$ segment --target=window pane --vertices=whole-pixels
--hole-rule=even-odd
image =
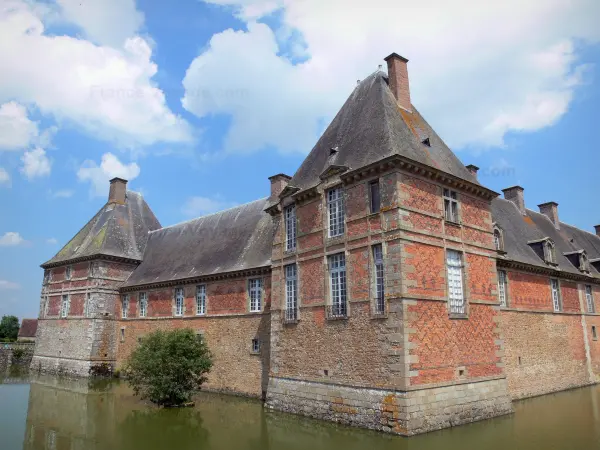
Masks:
[[[375,273],[375,288],[376,292],[375,313],[381,314],[385,312],[385,308],[384,273],[384,263],[383,259],[382,244],[377,245],[373,246],[373,254]]]
[[[463,289],[462,259],[460,253],[452,250],[448,250],[447,253],[448,290],[449,292],[450,312],[456,314],[465,314],[465,305]]]
[[[295,205],[291,205],[285,209],[285,215],[286,237],[286,250],[294,250],[296,247],[296,212]]]
[[[290,264],[292,265],[285,266],[286,286],[286,304],[285,319],[289,321],[295,321],[297,318],[297,268],[295,264]]]
[[[498,271],[498,289],[500,305],[504,307],[508,306],[507,305],[506,284],[506,272],[502,271]]]
[[[378,179],[377,181],[371,181],[370,185],[371,213],[375,213],[380,211],[380,187]]]
[[[328,205],[328,209],[329,237],[338,236],[344,234],[344,215],[343,194],[341,188],[336,188],[328,191],[327,199]]]

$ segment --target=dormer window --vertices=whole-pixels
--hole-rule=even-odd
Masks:
[[[579,250],[579,251],[563,253],[566,258],[576,267],[583,273],[590,273],[590,260],[588,259],[587,254],[585,250]]]
[[[547,237],[545,238],[533,241],[529,241],[528,244],[535,252],[546,264],[553,265],[557,265],[555,245],[552,239]]]
[[[495,249],[499,252],[504,252],[504,242],[502,229],[495,225],[494,226],[493,237]]]

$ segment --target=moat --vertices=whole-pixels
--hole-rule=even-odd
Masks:
[[[265,411],[260,401],[230,396],[204,393],[197,395],[195,407],[169,410],[153,408],[133,397],[125,383],[101,381],[97,382],[60,380],[52,377],[21,378],[0,378],[0,437],[2,450],[160,450],[164,449],[241,450],[348,450],[459,449],[504,450],[508,449],[581,450],[600,448],[600,386],[577,389],[516,402],[515,413],[511,415],[409,438],[393,436],[313,420],[286,414]]]

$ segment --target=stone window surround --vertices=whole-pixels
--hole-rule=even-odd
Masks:
[[[68,294],[62,294],[61,297],[61,301],[60,318],[64,318],[68,317],[70,308],[70,295]]]
[[[261,345],[261,343],[258,337],[256,337],[251,340],[251,345],[250,354],[255,355],[260,355]]]
[[[246,297],[247,311],[250,313],[259,313],[263,312],[265,304],[265,298],[264,277],[251,276],[246,278]],[[258,288],[258,292],[260,293],[260,299],[259,297],[260,304],[258,309],[254,310],[251,307],[252,298],[251,297],[251,282],[254,280],[260,280],[260,284]]]
[[[449,189],[451,188],[442,187],[442,194],[444,213],[444,217],[445,221],[450,223],[461,224],[460,199],[460,194],[455,190]]]
[[[469,299],[467,282],[468,266],[466,261],[464,249],[454,246],[446,246],[444,250],[444,261],[446,281],[446,293],[448,314],[450,319],[468,319],[469,315]],[[460,256],[461,262],[461,276],[463,303],[464,312],[460,313],[455,313],[451,312],[450,297],[449,274],[447,260],[447,256],[449,251],[457,252]]]
[[[300,308],[299,295],[300,291],[299,286],[299,266],[295,261],[294,263],[283,265],[284,278],[285,282],[283,287],[284,291],[284,323],[294,323],[298,321]],[[289,300],[288,294],[289,292],[288,280],[295,282],[294,297],[294,313],[287,313],[290,311],[288,299]],[[292,267],[296,268],[293,275],[288,273],[288,268]]]
[[[369,271],[369,275],[372,277],[371,282],[371,290],[372,294],[371,309],[372,315],[376,317],[381,317],[387,315],[387,303],[385,298],[386,286],[386,261],[387,251],[383,241],[378,243],[376,242],[371,244],[369,249],[372,271]],[[375,252],[377,247],[381,247],[381,263],[383,271],[382,290],[382,299],[379,299],[378,292],[378,285],[377,266],[375,258]]]
[[[562,312],[563,308],[561,290],[561,284],[559,279],[550,277],[549,281],[551,290],[551,297],[553,309],[554,312]],[[554,297],[556,291],[557,298]]]
[[[205,316],[207,312],[207,284],[198,284],[196,286],[195,303],[196,309],[195,316]],[[199,296],[202,292],[202,302],[199,302]],[[202,311],[200,311],[199,305],[202,304]]]
[[[284,212],[283,216],[285,228],[285,237],[284,235],[285,243],[285,252],[294,252],[297,248],[297,235],[298,227],[297,216],[297,212],[295,203],[293,203],[284,207]]]
[[[346,207],[345,190],[343,185],[339,184],[327,188],[325,191],[325,202],[326,234],[329,239],[339,238],[346,234]],[[332,215],[331,217],[332,207],[335,203],[335,211],[336,217],[334,220],[333,228],[332,226]],[[330,198],[330,193],[336,192],[335,198]],[[337,231],[335,234],[332,234],[332,228]]]
[[[346,319],[350,317],[350,304],[348,292],[348,281],[347,258],[346,251],[338,251],[333,253],[324,255],[325,261],[327,290],[326,288],[326,299],[325,303],[326,307],[326,318],[329,320],[333,320]],[[342,271],[344,275],[343,279],[345,295],[344,302],[339,304],[340,311],[335,315],[328,313],[329,309],[333,312],[334,305],[333,300],[332,277],[333,273],[339,273],[339,280],[341,283],[341,277]],[[330,262],[334,258],[338,257],[343,255],[344,266],[332,269]]]
[[[148,308],[149,304],[148,299],[148,294],[145,290],[144,292],[139,292],[138,295],[138,317],[143,318],[147,317],[148,313]],[[144,305],[143,307],[141,306]]]
[[[494,223],[493,228],[494,247],[497,252],[501,254],[506,254],[505,250],[504,235],[503,231],[498,225]]]
[[[502,308],[509,308],[509,293],[508,288],[509,284],[507,271],[503,269],[497,269],[498,285],[498,296],[501,309]],[[502,302],[501,291],[501,272],[503,275],[503,283],[504,303]]]

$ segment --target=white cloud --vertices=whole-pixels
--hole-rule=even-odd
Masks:
[[[51,171],[51,162],[42,148],[36,148],[32,150],[24,152],[24,153],[21,159],[23,164],[21,171],[27,179],[32,180],[32,179],[49,175]]]
[[[12,101],[0,105],[0,150],[20,150],[29,146],[38,135],[38,129],[37,124],[29,119],[26,108],[18,103]]]
[[[0,246],[17,246],[27,244],[27,241],[23,239],[21,235],[17,232],[5,232],[5,234],[0,237]]]
[[[11,184],[11,178],[9,174],[4,168],[0,167],[0,186],[10,186]]]
[[[163,92],[152,79],[158,69],[152,58],[152,51],[148,42],[138,35],[129,36],[120,47],[101,46],[85,40],[72,37],[46,34],[44,20],[49,21],[44,9],[23,0],[4,0],[0,6],[0,41],[11,44],[0,46],[0,103],[13,98],[23,104],[33,104],[44,115],[51,116],[62,125],[71,124],[99,138],[128,147],[151,144],[158,142],[191,142],[191,129],[188,123],[169,109]],[[86,34],[99,35],[104,28],[110,35],[110,22],[120,15],[113,10],[108,17],[98,21],[98,30],[85,20],[96,21],[93,17],[86,19],[72,12],[76,5],[65,4],[65,14],[86,30]],[[128,33],[137,27],[127,25],[120,28],[119,34]],[[112,8],[118,3],[111,0]]]
[[[98,196],[104,196],[108,194],[109,188],[109,180],[115,177],[122,178],[131,181],[140,175],[140,167],[134,162],[127,164],[122,163],[113,153],[105,153],[102,157],[100,165],[97,165],[94,161],[86,160],[79,169],[77,173],[78,179],[83,182],[88,181],[91,183],[91,195]]]
[[[189,217],[197,217],[216,212],[236,206],[236,203],[226,201],[219,196],[212,198],[200,196],[189,197],[182,208],[182,213]]]
[[[235,7],[240,17],[248,19],[261,15],[252,11],[272,11],[279,6],[283,7],[281,28],[298,31],[308,60],[291,63],[287,55],[299,42],[282,42],[267,25],[249,22],[247,32],[227,30],[213,36],[209,44],[191,64],[184,80],[186,94],[182,100],[185,108],[201,117],[213,114],[230,114],[233,120],[224,144],[229,151],[255,150],[273,145],[283,151],[308,151],[318,136],[317,130],[322,121],[329,122],[360,79],[374,71],[393,50],[410,59],[409,69],[413,102],[451,147],[501,146],[508,131],[534,131],[554,123],[567,111],[575,90],[582,82],[583,65],[578,61],[578,49],[600,40],[600,30],[595,19],[600,16],[600,3],[596,0],[545,0],[490,2],[428,0],[419,3],[404,1],[372,0],[366,9],[362,3],[342,0],[282,0],[277,2],[260,0],[209,0],[213,3]]]
[[[20,285],[17,283],[12,282],[5,280],[1,280],[0,278],[0,290],[13,290],[20,289]]]
[[[46,241],[47,244],[52,245],[56,245],[58,242],[59,241],[55,238],[48,238]]]
[[[69,198],[73,196],[75,191],[67,189],[63,189],[65,190],[49,191],[50,198]]]

